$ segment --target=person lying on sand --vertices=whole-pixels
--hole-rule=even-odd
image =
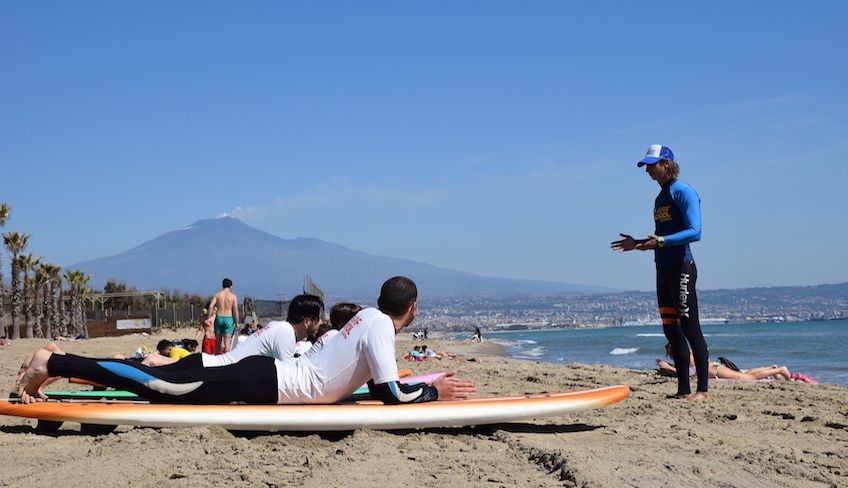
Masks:
[[[334,403],[347,397],[367,381],[373,397],[387,404],[417,403],[439,400],[462,400],[470,398],[476,390],[474,382],[458,380],[453,373],[448,373],[431,384],[408,385],[400,383],[395,358],[395,335],[412,322],[417,312],[417,287],[406,277],[393,277],[383,284],[378,302],[379,309],[368,308],[361,311],[313,357],[286,362],[260,356],[249,356],[234,364],[211,368],[173,368],[179,363],[158,368],[151,368],[130,361],[85,358],[45,348],[36,352],[24,372],[17,377],[16,389],[23,404],[46,399],[41,387],[50,376],[76,377],[115,388],[128,390],[155,403],[204,404],[228,404],[234,402],[253,404],[321,404]]]
[[[724,379],[728,379],[740,381],[753,381],[771,378],[786,380],[790,380],[790,371],[784,366],[779,366],[775,365],[766,367],[753,368],[746,370],[736,371],[718,361],[712,361],[708,363],[708,374],[710,378]],[[656,359],[656,364],[658,365],[660,374],[666,376],[676,377],[677,371],[675,367],[660,359]],[[695,367],[694,358],[690,350],[689,376],[695,376]],[[670,346],[666,344],[666,351],[670,356]]]

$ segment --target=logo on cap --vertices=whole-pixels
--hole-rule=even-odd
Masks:
[[[663,159],[667,159],[673,161],[674,157],[672,152],[669,147],[657,144],[652,144],[649,148],[644,158],[636,164],[640,167],[647,164],[654,164]]]

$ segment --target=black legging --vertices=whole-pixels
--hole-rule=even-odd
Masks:
[[[113,359],[94,359],[68,354],[54,354],[49,357],[47,367],[49,376],[75,377],[130,391],[155,403],[210,404],[228,404],[234,402],[242,402],[250,404],[276,404],[278,398],[277,373],[273,358],[252,356],[228,366],[204,368],[202,364],[198,367],[196,358],[188,361],[184,360],[162,367],[149,367],[133,361]]]
[[[677,395],[686,395],[691,393],[689,375],[689,362],[690,345],[694,357],[697,379],[697,392],[708,392],[708,369],[709,351],[700,327],[696,289],[697,271],[694,261],[674,267],[657,268],[657,294],[659,309],[662,320],[664,333],[670,345],[678,380],[678,388]]]

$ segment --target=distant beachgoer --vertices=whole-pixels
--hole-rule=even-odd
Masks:
[[[216,344],[216,353],[222,354],[230,351],[232,347],[232,342],[234,330],[236,325],[239,321],[238,298],[231,290],[233,283],[229,278],[225,278],[222,282],[222,290],[214,295],[211,300],[207,320],[214,316],[214,329]]]
[[[171,346],[167,353],[168,354],[162,354],[174,359],[179,360],[191,354],[187,349],[179,345],[175,344],[171,341]]]
[[[202,340],[202,352],[209,354],[216,354],[216,339],[214,327],[214,322],[216,314],[214,309],[211,305],[212,301],[211,298],[203,312],[208,317],[198,323],[198,330],[195,339]]]
[[[174,345],[168,340],[164,339],[157,343],[156,351],[150,353],[143,357],[141,364],[151,367],[158,367],[172,364],[178,361],[178,359],[170,357],[170,352]],[[123,356],[113,355],[112,358],[117,359],[127,359]]]
[[[791,380],[791,375],[788,369],[784,366],[779,366],[775,365],[764,367],[753,368],[745,370],[735,370],[719,361],[714,361],[709,363],[708,368],[710,378],[738,380],[739,381],[754,381],[771,378],[783,380]],[[656,359],[656,363],[659,368],[660,374],[666,376],[677,376],[677,371],[675,367],[660,359]],[[694,357],[690,351],[690,360],[687,372],[689,376],[696,376]],[[672,353],[672,348],[667,343],[666,348],[666,353],[670,357]]]
[[[474,340],[479,343],[483,342],[481,341],[483,340],[481,331],[479,327],[475,327]]]
[[[676,397],[697,401],[708,400],[709,351],[700,326],[696,290],[697,270],[689,245],[701,238],[700,198],[693,188],[678,179],[679,167],[669,147],[654,144],[650,146],[646,156],[636,164],[640,167],[645,166],[648,173],[662,188],[655,200],[654,210],[655,231],[645,239],[637,239],[621,232],[622,239],[611,243],[611,248],[617,252],[655,250],[657,300],[662,321],[664,334],[672,346],[674,362],[677,367],[678,384]],[[690,346],[694,356],[697,379],[697,391],[692,395],[687,369]]]
[[[476,390],[474,383],[457,379],[454,373],[448,373],[431,384],[408,385],[400,383],[395,355],[395,335],[412,322],[417,312],[417,289],[412,281],[403,277],[393,277],[383,284],[378,302],[379,309],[368,308],[361,311],[313,357],[283,363],[267,357],[251,356],[231,365],[214,368],[196,368],[178,371],[171,367],[150,368],[127,361],[86,358],[44,348],[34,353],[26,368],[17,376],[15,388],[23,404],[46,399],[41,387],[50,376],[76,377],[116,388],[129,390],[155,403],[210,404],[228,404],[234,402],[253,404],[320,404],[333,403],[345,398],[367,381],[373,397],[388,404],[418,403],[439,400],[467,400]]]
[[[197,341],[192,339],[183,338],[181,341],[183,345],[183,347],[190,353],[196,353],[199,345]]]

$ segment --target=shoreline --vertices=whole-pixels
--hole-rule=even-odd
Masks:
[[[214,426],[158,429],[121,427],[113,434],[101,436],[78,435],[79,425],[67,422],[57,434],[40,434],[33,431],[34,420],[0,416],[0,447],[16,455],[0,457],[0,485],[70,486],[115,485],[118,472],[123,486],[209,486],[252,486],[261,485],[321,487],[337,484],[339,479],[366,488],[386,488],[385,466],[391,464],[393,471],[412,474],[424,486],[476,487],[481,486],[610,486],[797,487],[846,485],[848,480],[848,388],[834,385],[808,385],[801,383],[711,383],[711,401],[699,403],[665,399],[675,388],[674,380],[644,371],[574,363],[561,365],[509,358],[495,342],[449,341],[433,337],[424,343],[436,350],[464,354],[462,358],[408,362],[402,357],[415,342],[402,335],[397,338],[398,367],[419,374],[449,370],[478,384],[477,397],[563,391],[621,384],[631,387],[631,397],[609,408],[513,423],[488,426],[391,432],[363,430],[327,435],[283,433],[238,436]],[[98,339],[59,343],[65,351],[95,357],[153,345],[162,338],[175,339],[185,333],[167,331],[163,334]],[[0,348],[0,387],[10,391],[19,363],[46,341],[25,339]],[[60,381],[57,391],[71,386]]]

